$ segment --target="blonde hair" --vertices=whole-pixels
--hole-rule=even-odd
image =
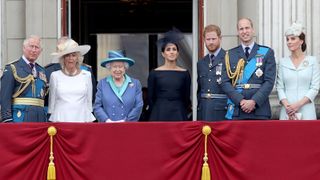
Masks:
[[[77,56],[76,68],[79,70],[84,58],[81,54],[80,52],[75,52]],[[62,69],[65,69],[65,65],[64,62],[65,56],[69,55],[70,54],[71,54],[70,52],[69,54],[67,54],[59,58],[59,62],[60,64]]]

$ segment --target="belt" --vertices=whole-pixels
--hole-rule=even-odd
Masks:
[[[236,88],[249,89],[253,89],[262,87],[261,86],[261,84],[240,84],[236,85]]]
[[[224,94],[219,94],[205,93],[201,93],[201,98],[212,99],[224,99],[228,97]]]
[[[13,104],[16,105],[31,105],[35,106],[44,107],[44,100],[36,98],[14,98],[13,100]]]

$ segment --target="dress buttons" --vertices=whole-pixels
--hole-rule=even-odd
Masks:
[[[209,92],[210,92],[210,89],[206,90]]]
[[[209,83],[211,80],[212,79],[208,79]]]

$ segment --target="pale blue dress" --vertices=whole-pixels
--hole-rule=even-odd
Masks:
[[[279,100],[287,99],[289,103],[294,103],[300,100],[305,96],[311,100],[311,103],[306,104],[300,108],[299,113],[302,113],[302,120],[317,120],[316,111],[314,100],[318,93],[320,84],[320,73],[319,64],[315,56],[306,56],[297,69],[289,57],[286,57],[279,60],[277,80],[276,86],[278,94]],[[288,118],[284,107],[282,105],[280,113],[280,120],[284,120]]]

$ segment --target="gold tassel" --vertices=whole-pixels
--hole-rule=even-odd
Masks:
[[[50,155],[49,160],[50,160],[47,173],[47,180],[56,180],[56,174],[55,165],[53,161],[54,160],[53,151],[53,136],[56,135],[57,131],[55,127],[54,126],[50,126],[48,129],[48,133],[50,137]]]
[[[206,125],[204,126],[203,127],[202,132],[205,136],[205,144],[204,142],[205,147],[204,149],[205,151],[203,160],[204,160],[203,166],[202,167],[202,171],[201,180],[211,180],[210,170],[209,165],[207,162],[208,161],[207,146],[207,138],[210,133],[211,133],[211,129],[210,126]]]

